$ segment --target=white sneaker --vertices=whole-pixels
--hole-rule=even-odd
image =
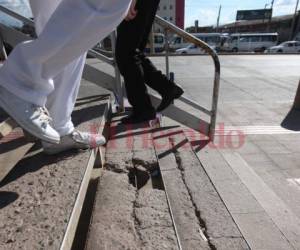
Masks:
[[[23,100],[0,86],[0,105],[21,127],[25,130],[34,136],[42,140],[53,143],[59,143],[60,139],[58,132],[51,127],[50,124],[51,119],[48,112],[46,108],[35,105]]]
[[[93,134],[85,132],[81,132],[77,130],[74,130],[71,134],[61,137],[60,143],[59,144],[55,144],[49,143],[42,141],[42,145],[45,153],[51,155],[55,154],[72,149],[89,149],[96,148],[105,144],[106,143],[106,139],[102,135],[98,134]]]

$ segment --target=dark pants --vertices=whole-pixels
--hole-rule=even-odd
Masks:
[[[138,12],[137,17],[133,20],[128,22],[124,20],[119,26],[117,32],[118,32],[116,48],[116,56],[119,69],[124,78],[127,95],[129,102],[133,107],[133,111],[137,113],[152,112],[154,111],[150,98],[147,92],[146,84],[153,89],[157,91],[160,95],[164,95],[173,88],[174,83],[168,80],[166,76],[154,66],[150,60],[143,53],[146,46],[151,29],[159,3],[159,0],[138,0],[136,8]]]

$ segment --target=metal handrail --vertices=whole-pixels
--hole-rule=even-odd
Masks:
[[[171,31],[179,36],[192,43],[193,43],[201,48],[211,56],[214,62],[215,70],[214,80],[213,95],[212,105],[210,111],[198,105],[184,97],[179,98],[184,102],[195,107],[195,105],[199,109],[205,113],[210,115],[211,119],[210,124],[209,138],[213,141],[215,132],[217,115],[218,101],[219,97],[220,83],[220,78],[221,68],[219,58],[217,54],[214,49],[213,49],[206,43],[187,32],[183,30],[171,23],[156,15],[155,23],[159,25],[167,31]],[[166,58],[168,55],[168,51],[166,51]],[[165,60],[168,61],[168,58]]]
[[[1,11],[14,18],[24,23],[33,27],[34,27],[34,21],[19,14],[5,7],[0,5],[0,11]]]

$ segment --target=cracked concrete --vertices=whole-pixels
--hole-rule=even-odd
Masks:
[[[178,151],[175,150],[174,154],[178,167],[179,171],[180,169],[182,179],[185,186],[187,190],[194,208],[194,211],[197,218],[198,219],[199,227],[201,231],[202,234],[203,232],[203,237],[205,237],[210,249],[215,250],[216,250],[216,246],[212,243],[208,234],[206,230],[206,223],[201,217],[201,212],[198,208],[194,201],[193,197],[189,188],[186,182],[185,175],[184,167],[182,164],[182,160]],[[171,142],[173,147],[175,146],[173,142]]]
[[[138,224],[137,224],[141,242],[142,242],[142,249],[148,250],[152,249],[159,250],[177,250],[178,248],[173,226],[169,213],[169,211],[164,191],[160,190],[149,189],[145,190],[140,190],[135,205],[135,214]]]
[[[182,174],[176,161],[174,150],[171,144],[168,136],[160,136],[154,133],[153,138],[156,138],[154,144],[159,159],[159,163],[165,186],[167,192],[175,222],[182,249],[211,249],[207,241],[201,236],[201,225],[199,224],[191,198],[185,185],[182,178]],[[158,146],[159,145],[164,145],[164,147]]]
[[[199,222],[203,229],[203,231],[208,240],[211,249],[250,249],[228,211],[201,165],[194,153],[191,147],[183,133],[171,137],[171,141],[173,146],[181,144],[183,147],[176,147],[175,153],[176,159],[182,174],[182,178],[188,191],[194,206]]]
[[[27,250],[38,249],[56,250],[60,248],[83,179],[91,153],[89,150],[81,152],[70,152],[64,153],[54,156],[47,156],[42,153],[38,145],[19,162],[0,186],[0,250],[17,249]],[[73,113],[75,124],[79,125],[79,129],[88,131],[93,124],[100,124],[100,117],[106,102],[96,100],[86,104],[80,104]],[[89,115],[82,116],[83,113]],[[98,105],[102,103],[104,106]]]
[[[125,138],[114,132],[114,144],[118,145],[120,141],[132,141],[132,147],[122,148],[118,153],[115,147],[107,147],[105,168],[101,177],[96,197],[92,220],[88,236],[87,249],[104,249],[141,249],[145,250],[156,249],[161,250],[174,249],[178,249],[175,232],[173,226],[164,190],[156,189],[153,180],[152,172],[158,169],[158,166],[154,150],[141,150],[136,146],[139,142],[134,135],[130,140]],[[123,131],[121,126],[113,122],[112,126],[115,126],[115,131]],[[138,133],[139,129],[135,130],[133,129],[127,132],[133,134]]]

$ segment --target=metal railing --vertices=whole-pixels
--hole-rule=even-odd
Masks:
[[[167,39],[169,31],[170,32],[174,33],[183,38],[187,41],[195,44],[201,48],[211,56],[215,65],[213,88],[211,109],[209,110],[205,108],[193,101],[185,97],[181,97],[180,100],[184,103],[204,113],[210,117],[210,124],[189,114],[185,110],[177,109],[175,113],[181,112],[183,118],[179,120],[194,129],[204,133],[209,136],[210,140],[213,140],[215,132],[217,115],[218,101],[220,85],[220,62],[217,54],[210,46],[199,39],[158,16],[156,16],[155,23],[161,26],[164,30],[166,41],[166,52],[165,54],[166,70],[168,77],[170,72],[169,53],[169,44]],[[121,76],[116,64],[115,53],[116,32],[114,32],[110,35],[112,43],[112,57],[108,57],[100,53],[93,50],[88,51],[90,55],[114,67],[115,75],[115,79],[114,93],[117,104],[122,111],[124,107],[124,97]],[[6,8],[0,5],[0,11],[22,22],[27,25],[34,27],[34,23],[33,21]],[[201,131],[199,122],[204,124],[205,129]],[[28,40],[28,36],[24,36],[24,40]],[[19,37],[17,43],[20,39]]]
[[[215,68],[214,74],[213,91],[213,95],[211,109],[210,111],[191,100],[187,98],[183,97],[180,98],[181,101],[201,111],[210,116],[209,135],[210,139],[213,140],[215,132],[216,123],[217,115],[218,103],[220,84],[220,74],[221,68],[219,58],[216,52],[209,45],[187,32],[179,28],[173,24],[169,22],[158,16],[155,17],[155,23],[161,26],[164,30],[166,41],[166,51],[165,55],[166,59],[166,72],[169,76],[169,53],[168,32],[172,31],[172,32],[183,38],[188,42],[193,43],[201,48],[211,56],[213,60]]]

